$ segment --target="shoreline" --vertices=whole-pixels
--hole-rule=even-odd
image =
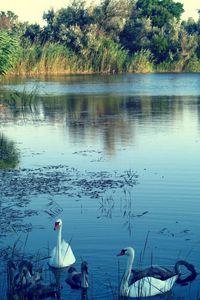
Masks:
[[[169,73],[178,74],[196,74],[200,73],[200,69],[199,71],[174,71],[170,70],[162,71],[155,71],[157,70],[150,72],[151,71],[137,72],[104,72],[84,71],[69,71],[65,70],[67,71],[62,71],[54,72],[56,71],[48,72],[27,72],[17,73],[12,72],[7,74],[3,77],[2,76],[1,80],[3,79],[15,77],[22,77],[49,76],[71,75],[117,75],[139,74],[145,75],[146,74],[171,74]]]

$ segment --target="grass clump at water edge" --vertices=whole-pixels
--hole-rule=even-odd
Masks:
[[[3,169],[14,168],[18,165],[19,161],[19,153],[15,147],[15,145],[13,141],[11,141],[8,139],[2,134],[0,134],[0,169]]]

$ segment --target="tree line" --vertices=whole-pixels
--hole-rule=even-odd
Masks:
[[[47,25],[42,27],[38,24],[21,23],[15,13],[10,11],[0,13],[0,74],[6,74],[11,68],[13,73],[24,74],[96,72],[102,73],[172,71],[183,72],[195,72],[200,71],[200,9],[197,22],[192,18],[181,22],[181,17],[184,11],[183,4],[172,0],[103,0],[95,6],[87,6],[84,1],[74,0],[70,5],[56,11],[51,9],[43,13],[43,19]]]

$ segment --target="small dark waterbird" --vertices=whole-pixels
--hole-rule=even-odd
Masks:
[[[42,270],[33,271],[33,267],[32,262],[26,260],[22,260],[18,265],[18,272],[15,276],[14,278],[15,286],[20,288],[25,287],[35,286],[42,278]]]
[[[55,285],[56,284],[51,283],[45,284],[42,277],[42,268],[34,270],[32,262],[27,260],[21,260],[18,264],[10,260],[7,265],[7,285],[8,289],[7,293],[8,295],[8,299],[25,299],[29,300],[36,299],[44,299],[48,297],[52,297],[58,299],[59,299],[59,293]]]
[[[68,271],[68,276],[65,281],[66,281],[67,285],[68,283],[72,289],[86,289],[89,287],[88,272],[88,263],[85,261],[84,260],[81,264],[81,272],[77,271],[78,270],[74,267],[70,267]]]
[[[135,251],[131,246],[126,248],[122,249],[118,256],[128,256],[127,266],[121,282],[120,289],[120,295],[124,297],[148,297],[157,295],[162,294],[171,290],[175,282],[182,283],[187,281],[191,281],[195,279],[197,275],[197,273],[193,265],[187,262],[182,260],[178,261],[175,265],[174,270],[170,270],[164,267],[158,266],[151,266],[143,270],[132,270],[132,266],[134,259],[135,255]],[[186,278],[181,280],[181,265],[188,269],[192,273]]]

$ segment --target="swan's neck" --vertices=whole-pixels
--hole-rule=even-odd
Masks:
[[[59,227],[58,231],[57,240],[56,255],[58,265],[61,265],[61,237],[62,227]]]
[[[81,288],[88,288],[89,287],[88,276],[86,273],[87,272],[81,272]]]
[[[134,259],[134,252],[133,254],[128,256],[127,264],[125,272],[122,279],[120,289],[121,295],[126,296],[130,295],[129,294],[129,279],[131,274],[131,270]]]

